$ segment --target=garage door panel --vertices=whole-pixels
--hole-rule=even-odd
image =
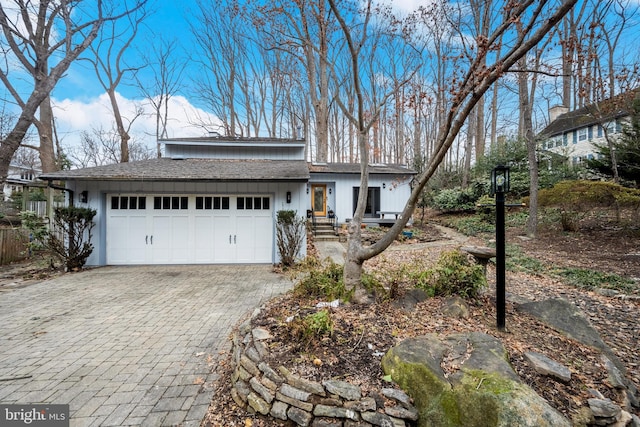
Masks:
[[[213,220],[210,215],[205,216],[197,215],[194,220],[195,237],[194,242],[194,258],[196,263],[214,263],[214,247],[213,236],[214,231]]]

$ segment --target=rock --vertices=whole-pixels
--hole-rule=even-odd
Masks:
[[[272,336],[270,332],[266,329],[262,328],[254,328],[252,331],[252,335],[254,340],[257,341],[262,341],[267,340],[272,338]]]
[[[250,359],[245,355],[243,354],[241,357],[240,361],[240,365],[248,372],[252,375],[256,376],[260,375],[260,372],[256,364]]]
[[[269,352],[268,347],[264,342],[260,341],[254,341],[254,345],[260,356],[262,360],[263,359],[269,356]]]
[[[469,311],[468,306],[464,300],[458,296],[452,296],[454,297],[449,297],[444,300],[444,306],[442,310],[443,314],[449,317],[460,319],[465,319],[469,317]]]
[[[316,405],[313,412],[313,415],[319,417],[342,418],[346,418],[354,421],[358,421],[359,419],[358,413],[355,411],[350,409],[331,406],[321,405]]]
[[[255,393],[251,392],[248,396],[247,400],[250,407],[260,414],[265,415],[269,414],[271,409],[271,405],[264,400]]]
[[[525,357],[536,371],[541,375],[550,376],[566,383],[571,380],[571,372],[567,367],[555,361],[540,353],[532,352],[526,352],[524,355]]]
[[[389,350],[382,360],[383,371],[387,374],[414,398],[414,404],[419,413],[418,426],[500,427],[515,426],[523,427],[562,426],[570,427],[570,423],[530,388],[521,382],[509,364],[506,351],[498,339],[482,333],[452,334],[442,339],[433,334],[406,340]],[[458,371],[446,377],[441,366],[446,356],[447,363],[456,363]]]
[[[588,401],[589,406],[592,411],[595,418],[617,418],[621,414],[622,410],[618,405],[614,404],[611,400],[607,399],[590,398]]]
[[[622,411],[620,416],[618,420],[610,427],[625,427],[633,421],[632,415],[628,412],[624,411]]]
[[[270,404],[273,400],[275,396],[270,389],[265,386],[254,376],[249,382],[252,389],[263,399]]]
[[[313,418],[312,414],[310,413],[295,407],[290,407],[287,412],[288,418],[293,421],[300,426],[305,427],[309,426]]]
[[[276,400],[286,403],[290,405],[306,411],[311,412],[313,408],[313,404],[306,402],[301,401],[284,395],[280,392],[276,392]]]
[[[361,397],[361,391],[360,387],[351,384],[343,381],[331,380],[326,380],[322,384],[328,392],[339,396],[345,399],[350,400],[359,400]]]
[[[399,406],[394,406],[385,408],[385,413],[391,417],[404,419],[414,421],[418,421],[418,413],[417,409],[409,409]]]
[[[294,387],[304,391],[322,396],[327,396],[324,388],[321,384],[298,377],[294,375],[284,367],[281,365],[278,369],[288,384]]]
[[[259,354],[256,349],[252,346],[248,346],[245,350],[245,355],[250,359],[256,364],[260,363],[261,359],[260,355]]]
[[[572,423],[573,427],[587,427],[595,423],[595,418],[591,409],[587,406],[583,406],[578,409],[572,418]]]
[[[376,400],[371,397],[366,397],[356,401],[348,401],[344,402],[344,407],[350,409],[360,412],[369,411],[375,411],[377,408]]]
[[[602,355],[601,358],[606,369],[608,374],[608,379],[611,385],[617,389],[626,389],[626,382],[624,377],[620,371],[606,355]]]
[[[284,379],[274,370],[267,364],[264,362],[262,362],[258,364],[258,369],[268,378],[275,383],[279,385],[283,383]]]
[[[286,383],[283,383],[280,389],[280,393],[291,398],[302,401],[308,401],[311,393],[293,387]]]
[[[250,387],[243,381],[239,381],[234,384],[234,388],[238,393],[241,398],[245,401],[246,401],[247,397],[251,391]]]
[[[428,297],[427,293],[421,289],[413,289],[408,291],[403,295],[397,299],[392,302],[392,304],[394,307],[402,309],[409,312],[414,310],[418,303],[425,301]]]
[[[562,299],[552,299],[548,300],[532,302],[520,305],[517,310],[530,314],[543,321],[548,325],[569,337],[589,346],[602,350],[608,350],[608,348],[601,338],[598,332],[591,325],[578,307],[566,300]]]
[[[342,421],[340,420],[329,418],[314,418],[313,423],[312,421],[311,427],[342,427],[343,425]]]
[[[271,416],[277,419],[284,420],[286,421],[288,419],[287,414],[287,410],[290,406],[285,403],[277,400],[273,403],[270,413]]]
[[[403,406],[408,407],[412,406],[410,397],[403,391],[393,388],[384,388],[380,391],[386,398],[392,399],[402,404]]]
[[[390,417],[384,414],[377,412],[362,412],[361,416],[363,420],[375,426],[386,427],[395,427],[393,422]]]

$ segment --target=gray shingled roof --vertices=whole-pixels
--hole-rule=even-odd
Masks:
[[[262,160],[198,159],[175,160],[167,158],[156,159],[116,164],[42,174],[39,179],[72,181],[76,180],[115,181],[254,181],[262,180],[277,181],[305,181],[309,179],[309,170],[306,162],[301,160]]]
[[[608,121],[624,117],[629,115],[632,107],[632,102],[640,96],[640,89],[633,89],[609,99],[568,112],[559,116],[538,134],[542,136],[552,136],[557,135],[577,129],[596,124],[602,124]]]
[[[321,164],[310,164],[309,169],[311,173],[324,173],[347,174],[360,174],[360,163],[323,163]],[[369,165],[369,174],[406,174],[414,175],[417,173],[403,165],[391,164],[376,164],[372,165]]]

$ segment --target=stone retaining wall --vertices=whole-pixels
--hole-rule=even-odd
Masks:
[[[251,328],[250,322],[245,322],[233,338],[233,361],[235,368],[232,378],[232,397],[239,407],[281,420],[290,420],[301,426],[324,427],[337,427],[376,426],[401,427],[412,425],[418,418],[418,410],[411,404],[409,396],[400,390],[392,388],[383,388],[378,392],[363,396],[361,388],[344,381],[326,380],[321,383],[307,380],[292,374],[289,370],[281,365],[275,369],[265,362],[269,353],[266,341],[271,337],[268,331],[262,328]]]

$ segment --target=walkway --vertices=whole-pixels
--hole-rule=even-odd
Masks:
[[[170,425],[199,426],[213,396],[212,382],[216,379],[213,369],[221,352],[230,349],[229,333],[238,320],[268,299],[289,289],[292,283],[272,272],[270,266],[234,266],[168,266],[106,267],[70,274],[24,287],[0,290],[0,403],[45,403],[70,405],[71,426]]]

